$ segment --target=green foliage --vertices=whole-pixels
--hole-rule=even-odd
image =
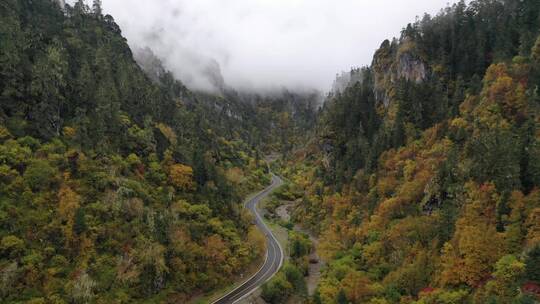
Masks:
[[[13,235],[9,235],[2,238],[0,242],[0,250],[2,251],[2,255],[4,256],[13,258],[19,256],[23,253],[24,247],[24,241]]]
[[[262,286],[262,291],[261,296],[267,303],[284,303],[288,298],[294,294],[302,296],[306,294],[306,287],[303,274],[294,264],[286,263],[276,276]]]
[[[94,1],[92,10],[81,0],[61,11],[54,0],[26,1],[6,0],[0,6],[0,187],[0,296],[5,303],[93,303],[158,301],[169,297],[185,302],[196,293],[222,287],[263,254],[264,241],[253,230],[250,217],[241,210],[242,197],[270,182],[259,150],[267,150],[254,134],[259,130],[272,130],[263,140],[279,138],[280,145],[286,145],[289,133],[298,136],[301,129],[314,122],[314,95],[300,97],[298,105],[288,102],[295,94],[279,99],[268,98],[262,103],[245,103],[237,92],[223,92],[224,97],[192,92],[159,65],[160,75],[146,74],[136,63],[119,27],[110,15],[102,16],[101,1]],[[266,109],[270,119],[258,119],[255,114]]]
[[[533,281],[540,282],[540,245],[536,245],[530,250],[527,253],[525,261],[526,268],[525,269],[525,275],[527,279]]]
[[[454,291],[438,291],[434,292],[422,297],[417,303],[420,304],[436,304],[434,303],[441,304],[463,304],[468,303],[468,296],[469,294],[467,290],[458,290]]]
[[[83,233],[87,230],[87,225],[86,225],[84,209],[80,208],[76,211],[75,215],[74,224],[73,228],[75,233],[79,235]]]
[[[486,287],[488,293],[495,295],[498,302],[509,302],[518,296],[520,285],[525,268],[525,264],[512,255],[508,255],[503,257],[496,263],[494,275],[494,280],[488,283]]]
[[[283,303],[288,297],[292,291],[294,286],[289,282],[284,274],[280,272],[267,283],[263,284],[262,289],[261,297],[268,303],[274,304]]]
[[[282,271],[283,271],[288,282],[292,284],[294,292],[298,294],[302,294],[306,293],[306,285],[304,280],[304,276],[300,270],[295,266],[291,264],[285,264],[283,267]]]
[[[57,174],[56,169],[50,165],[48,161],[42,160],[36,160],[29,164],[23,175],[24,179],[30,188],[35,191],[43,190],[49,188],[54,181]]]
[[[537,303],[535,296],[522,294],[512,301],[512,304],[533,304]]]
[[[290,256],[294,259],[300,258],[310,254],[311,253],[312,245],[310,240],[308,236],[302,233],[297,232],[293,231],[289,231],[289,240]]]
[[[336,301],[339,304],[348,304],[349,302],[347,298],[344,290],[342,288],[338,293]]]

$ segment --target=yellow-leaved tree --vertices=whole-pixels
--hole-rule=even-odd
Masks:
[[[80,204],[80,196],[67,185],[63,184],[60,188],[58,195],[59,200],[58,211],[59,219],[64,223],[63,230],[67,243],[72,243],[74,239],[73,234],[73,227],[75,220],[75,214]]]
[[[471,182],[466,185],[467,195],[462,214],[456,225],[456,230],[452,240],[445,244],[441,260],[442,268],[440,279],[441,285],[457,285],[464,283],[472,287],[477,287],[490,277],[494,265],[504,253],[504,243],[503,234],[496,231],[496,208],[499,197],[493,184],[485,184],[480,186]]]
[[[181,164],[175,164],[170,166],[169,173],[169,177],[172,184],[176,187],[184,191],[191,191],[195,190],[195,184],[193,178],[193,169],[189,166]]]

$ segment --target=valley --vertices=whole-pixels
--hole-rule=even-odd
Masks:
[[[335,21],[350,14],[326,2],[264,3],[235,2],[225,5],[210,1],[191,3],[163,1],[159,9],[182,4],[184,8],[165,13],[148,10],[149,17],[158,20],[144,37],[155,49],[127,40],[149,20],[119,25],[101,1],[1,0],[0,13],[0,302],[40,304],[132,303],[383,304],[532,304],[540,302],[540,3],[535,0],[477,0],[452,2],[433,15],[413,16],[397,36],[380,41],[370,61],[352,61],[328,88],[312,85],[327,77],[318,74],[368,35],[366,29],[351,27],[349,36],[337,32],[322,45],[318,34],[337,23],[344,28],[359,20]],[[252,24],[262,35],[245,37],[242,24],[254,16],[271,21]],[[178,20],[193,27],[173,31],[179,40],[176,49],[166,39]],[[225,23],[234,28],[210,33],[202,24]],[[282,85],[274,77],[284,58],[290,61],[291,70],[280,70]],[[213,7],[223,9],[219,18],[203,18]],[[379,22],[395,22],[371,6]],[[247,60],[253,50],[260,55],[261,66]],[[251,82],[238,84],[245,72],[252,72]],[[140,2],[124,9],[139,15]],[[266,53],[267,41],[273,42],[276,49]],[[285,7],[290,19],[279,19]],[[291,16],[306,16],[302,23]]]

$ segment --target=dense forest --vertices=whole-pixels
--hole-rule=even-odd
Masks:
[[[217,92],[192,91],[167,70],[151,50],[132,51],[112,16],[104,14],[99,0],[90,7],[80,0],[69,6],[52,0],[1,0],[0,9],[0,303],[186,303],[230,285],[248,270],[257,268],[265,256],[266,238],[253,224],[253,217],[241,207],[246,196],[270,183],[268,160],[281,156],[272,166],[287,182],[270,200],[271,210],[284,201],[293,202],[291,222],[287,222],[288,258],[281,271],[261,289],[261,296],[267,303],[396,303],[439,304],[494,303],[532,304],[540,301],[540,2],[536,0],[485,0],[461,1],[433,16],[425,15],[402,29],[401,37],[383,41],[373,58],[372,64],[340,75],[319,110],[319,91],[242,92],[226,86],[220,74]],[[315,250],[325,263],[314,294],[309,296],[304,278]],[[317,238],[315,246],[310,237],[291,228],[299,227]]]
[[[225,286],[241,271],[264,257],[264,236],[252,225],[250,216],[241,207],[244,196],[270,182],[264,157],[270,148],[285,151],[284,134],[297,133],[296,120],[310,125],[315,121],[314,96],[294,95],[305,103],[284,103],[287,98],[263,97],[245,103],[236,92],[212,95],[190,91],[156,60],[154,70],[145,70],[138,65],[119,27],[110,15],[103,15],[100,0],[89,7],[82,1],[61,8],[55,0],[7,0],[0,3],[0,204],[0,297],[3,303],[129,303],[140,301],[181,303],[197,295]],[[253,132],[265,135],[263,143]],[[263,145],[272,141],[273,147]]]
[[[351,71],[354,81],[329,96],[318,119],[316,133],[307,146],[282,163],[282,173],[292,181],[292,187],[304,194],[297,200],[293,220],[319,234],[320,243],[316,248],[327,263],[316,293],[309,301],[321,303],[537,303],[540,279],[540,2],[532,0],[476,0],[467,4],[462,1],[443,10],[435,16],[426,15],[405,27],[399,39],[385,40],[375,54],[371,66]]]

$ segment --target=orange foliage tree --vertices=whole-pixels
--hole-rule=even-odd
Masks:
[[[188,166],[180,164],[175,164],[170,167],[169,172],[169,177],[172,184],[176,187],[182,190],[187,191],[191,191],[195,190],[195,185],[193,179],[193,169]]]

